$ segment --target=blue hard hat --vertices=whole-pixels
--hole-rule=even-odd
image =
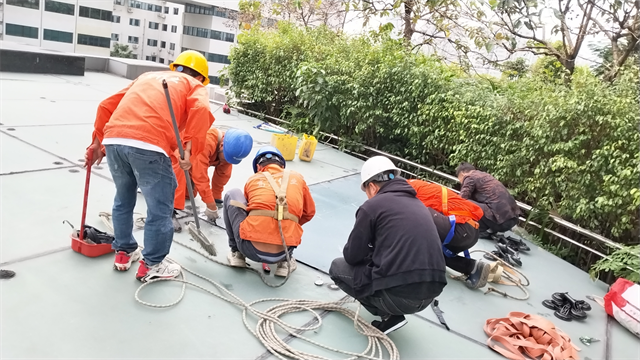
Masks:
[[[253,144],[253,140],[251,136],[247,131],[239,129],[231,129],[225,132],[223,143],[223,154],[226,161],[231,164],[236,165],[240,163],[251,151]]]
[[[286,167],[286,162],[280,151],[276,147],[272,146],[266,146],[259,149],[254,158],[253,163],[253,167],[254,173],[257,173],[258,160],[263,157],[272,158],[270,157],[276,156],[281,161],[283,168]]]

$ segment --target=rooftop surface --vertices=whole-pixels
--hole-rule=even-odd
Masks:
[[[134,277],[135,267],[127,273],[113,272],[111,255],[89,259],[70,250],[70,229],[63,219],[79,227],[85,175],[80,162],[89,143],[98,102],[129,84],[129,80],[108,74],[89,72],[82,76],[0,73],[0,189],[2,196],[0,215],[0,267],[17,272],[16,278],[0,281],[0,359],[64,358],[101,359],[143,358],[156,359],[260,359],[273,358],[262,345],[243,325],[241,308],[193,288],[188,288],[183,301],[171,308],[157,309],[146,307],[136,302],[134,295],[140,284]],[[505,359],[484,345],[487,339],[482,327],[487,319],[506,316],[511,310],[545,316],[568,334],[581,349],[580,359],[605,359],[606,312],[594,303],[586,321],[562,322],[540,303],[556,291],[568,291],[573,297],[583,299],[588,295],[604,296],[608,288],[604,283],[591,281],[587,274],[530,243],[531,252],[522,256],[524,264],[522,269],[531,282],[529,300],[519,301],[468,289],[460,282],[451,279],[438,300],[451,332],[441,326],[431,308],[409,317],[408,325],[389,335],[397,347],[402,359]],[[288,163],[288,167],[303,174],[316,201],[317,215],[304,229],[303,242],[294,255],[302,263],[282,288],[268,288],[254,272],[217,265],[192,251],[174,244],[169,257],[183,265],[220,283],[246,302],[267,298],[306,299],[335,302],[346,295],[326,286],[333,283],[325,273],[332,259],[339,256],[353,224],[356,209],[367,199],[359,189],[359,171],[362,161],[324,145],[318,145],[314,158],[309,164],[296,159]],[[331,347],[359,353],[367,347],[367,338],[357,333],[352,322],[341,314],[329,313],[324,317],[322,328],[304,335]],[[107,231],[98,215],[102,211],[110,212],[115,189],[107,165],[103,163],[92,171],[87,223]],[[255,140],[253,152],[270,141],[271,133],[253,128],[259,120],[233,112],[228,116],[216,105],[212,105],[216,127],[237,127],[249,131]],[[611,359],[640,359],[640,341],[613,320],[610,336]],[[139,295],[147,302],[170,303],[180,295],[180,284],[163,282],[149,286]],[[226,235],[221,228],[202,222],[203,231],[216,245],[219,260],[226,262]],[[250,162],[246,160],[236,167],[226,190],[242,186],[252,172]],[[291,346],[335,359],[348,358],[292,339]],[[300,325],[314,319],[308,312],[284,316],[285,321]],[[175,240],[195,246],[187,231],[175,235]],[[588,347],[580,343],[580,335],[602,339]],[[493,242],[481,239],[475,248],[492,250]],[[145,214],[144,199],[139,193],[136,212]],[[375,319],[362,308],[360,315],[368,321]],[[134,234],[141,244],[143,230],[135,230]],[[498,286],[518,295],[514,287]],[[205,284],[190,274],[186,279]],[[314,285],[319,277],[325,286]],[[268,280],[274,283],[281,281],[270,276]],[[252,325],[257,319],[247,315]]]

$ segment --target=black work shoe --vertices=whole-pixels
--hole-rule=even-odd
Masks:
[[[182,231],[182,228],[177,218],[177,212],[174,210],[172,217],[172,221],[174,229],[174,232],[179,233]]]
[[[469,274],[465,282],[466,286],[471,289],[476,289],[484,287],[486,285],[490,270],[490,265],[481,261],[477,260],[475,268],[473,272]]]
[[[491,233],[487,231],[481,231],[479,234],[479,238],[484,239],[491,239],[492,233]]]
[[[10,270],[0,270],[0,279],[9,279],[14,277],[15,276],[15,272]]]
[[[375,327],[385,334],[388,334],[402,327],[407,324],[406,318],[402,315],[392,315],[385,320],[380,321],[376,320],[372,321],[371,325]]]

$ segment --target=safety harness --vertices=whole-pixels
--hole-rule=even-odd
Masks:
[[[267,172],[263,172],[257,173],[264,176],[267,180],[269,184],[276,194],[276,210],[271,210],[257,209],[249,211],[248,216],[264,216],[273,218],[279,221],[284,220],[291,220],[298,224],[299,220],[298,217],[292,214],[288,210],[288,206],[286,198],[286,194],[290,175],[290,170],[284,170],[282,180],[281,182],[282,186],[279,186],[271,174]],[[232,199],[229,204],[246,210],[246,205]]]
[[[465,210],[461,211],[448,211],[448,198],[447,189],[443,186],[441,186],[442,192],[442,205],[443,215],[448,216],[451,225],[450,229],[443,243],[442,248],[444,254],[448,257],[455,257],[458,255],[447,248],[454,235],[456,222],[456,215],[460,216],[464,216],[471,217],[472,215],[470,212]],[[472,219],[467,221],[471,225],[478,230],[479,224]],[[464,250],[464,255],[466,258],[470,258],[470,254],[468,250]]]

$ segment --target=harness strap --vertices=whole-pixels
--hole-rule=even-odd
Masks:
[[[531,358],[545,360],[575,360],[579,359],[577,352],[579,348],[571,341],[570,337],[555,327],[552,322],[540,316],[517,312],[511,312],[504,318],[487,319],[483,330],[489,337],[487,345],[508,359],[513,360],[526,360],[525,354]]]
[[[457,254],[448,249],[447,246],[453,238],[455,230],[456,220],[455,215],[449,215],[449,219],[451,226],[449,231],[442,245],[442,250],[445,256],[450,257],[455,257],[458,255]],[[470,254],[468,250],[464,250],[463,253],[466,258],[470,258]]]
[[[271,174],[267,172],[260,173],[266,178],[269,184],[274,191],[276,196],[276,210],[271,210],[257,209],[249,211],[248,216],[264,216],[273,218],[277,220],[289,220],[297,223],[299,222],[299,218],[289,212],[286,198],[286,194],[290,176],[290,170],[284,170],[282,180],[281,182],[282,186],[279,186]],[[247,209],[245,205],[232,199],[229,204],[246,210]]]

